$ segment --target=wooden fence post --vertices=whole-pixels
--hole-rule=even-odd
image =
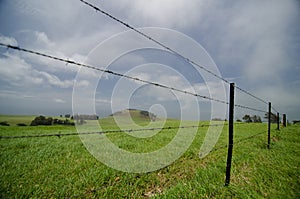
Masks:
[[[225,186],[228,186],[230,182],[230,178],[231,164],[232,159],[233,143],[233,132],[234,114],[234,87],[235,87],[234,83],[230,83],[230,93],[229,110],[229,132],[228,143],[229,141],[228,150],[227,160],[226,173]]]

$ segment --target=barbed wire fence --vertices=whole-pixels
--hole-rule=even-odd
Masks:
[[[95,66],[91,65],[89,65],[72,60],[59,57],[32,50],[27,49],[12,45],[1,43],[0,42],[0,46],[15,50],[24,52],[51,59],[58,61],[63,62],[69,65],[75,65],[87,68],[93,70],[99,71],[116,76],[123,77],[129,79],[133,81],[137,81],[142,83],[149,84],[154,86],[159,87],[173,91],[189,95],[203,99],[209,101],[213,101],[224,104],[229,105],[229,102],[220,99],[214,98],[196,93],[169,86],[160,83],[142,79],[140,78],[127,75],[123,74],[110,70]],[[266,113],[266,111],[264,110],[248,106],[239,104],[234,104],[234,106],[238,108],[243,109],[260,112],[261,113]],[[235,88],[237,88],[249,95],[249,94],[255,98],[265,103],[261,98],[257,97],[242,89],[242,90],[238,87]]]
[[[65,63],[69,66],[77,66],[84,67],[91,70],[94,70],[116,76],[123,77],[130,80],[152,85],[158,87],[181,93],[203,99],[208,101],[212,101],[224,104],[229,106],[229,114],[228,123],[222,124],[209,124],[185,126],[166,126],[158,128],[125,129],[121,130],[110,130],[95,132],[87,132],[44,134],[26,135],[0,136],[0,139],[12,139],[31,138],[54,137],[73,136],[80,135],[101,134],[131,132],[153,131],[160,130],[168,130],[184,128],[198,128],[211,126],[224,125],[229,127],[229,137],[228,144],[218,148],[213,149],[212,151],[216,151],[228,147],[227,161],[225,185],[230,185],[230,176],[233,142],[234,125],[245,124],[248,123],[234,123],[234,108],[262,113],[264,113],[267,117],[267,130],[235,141],[236,144],[255,138],[267,132],[268,136],[267,148],[270,148],[270,129],[272,110],[277,114],[277,130],[279,130],[279,115],[282,115],[283,119],[283,126],[286,126],[286,115],[279,112],[271,103],[232,83],[203,66],[176,51],[154,38],[144,33],[133,26],[121,20],[100,8],[84,0],[80,0],[81,2],[124,26],[132,30],[138,34],[160,46],[188,63],[196,66],[210,75],[224,82],[230,86],[230,94],[229,101],[226,101],[197,93],[184,90],[174,87],[168,86],[159,82],[155,82],[136,77],[131,76],[103,68],[104,67],[90,65],[72,60],[59,57],[33,50],[19,47],[19,46],[2,43],[0,45],[5,48],[23,52],[50,59]],[[234,91],[235,89],[262,103],[267,107],[265,110],[260,108],[249,106],[242,104],[238,104],[234,102]]]
[[[264,110],[244,105],[238,104],[233,103],[235,102],[229,102],[222,100],[199,94],[164,85],[157,82],[154,82],[147,80],[118,73],[114,71],[101,68],[94,66],[81,63],[75,61],[54,56],[40,52],[35,51],[7,44],[0,43],[0,47],[1,46],[11,49],[28,53],[66,63],[71,65],[75,65],[87,68],[93,70],[99,71],[113,75],[123,77],[131,80],[153,85],[159,87],[177,92],[183,93],[189,95],[210,101],[213,101],[224,104],[241,109],[249,110],[258,112],[263,113],[267,113],[270,117],[271,113],[271,106],[269,102],[269,110],[268,112]],[[76,135],[83,134],[87,135],[88,134],[103,134],[107,133],[128,132],[146,131],[157,130],[161,130],[185,128],[197,128],[207,126],[206,125],[198,126],[184,126],[174,127],[170,126],[161,128],[152,128],[117,130],[112,130],[97,132],[68,133],[66,134],[48,134],[32,135],[10,136],[0,136],[0,139],[8,139],[23,138],[46,137],[58,137]],[[241,91],[262,102],[265,104],[265,101],[258,97],[240,88],[237,88]],[[268,127],[268,149],[270,146],[270,127]],[[229,126],[233,126],[233,115],[232,118],[229,118]],[[229,145],[229,146],[233,146],[233,139]],[[228,157],[232,156],[232,152],[229,152]],[[228,185],[230,181],[226,180],[226,185]],[[233,127],[231,127],[231,132],[233,135]],[[269,125],[271,121],[269,117],[268,123]],[[234,85],[232,89],[236,88]]]

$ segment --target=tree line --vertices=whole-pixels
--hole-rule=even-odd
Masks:
[[[66,114],[65,117],[67,119],[61,119],[49,117],[41,116],[43,115],[35,117],[33,121],[31,122],[30,126],[47,125],[65,125],[74,126],[76,120],[76,123],[81,125],[86,123],[85,119],[86,120],[97,120],[100,118],[96,115],[78,115],[78,114],[71,116],[70,114]],[[63,117],[61,114],[60,117]]]
[[[49,117],[42,116],[38,116],[36,117],[32,121],[30,125],[30,126],[47,125],[45,126],[54,125],[68,125],[73,126],[76,124],[70,120],[66,118],[65,120]]]
[[[245,114],[247,115],[244,115],[242,119],[243,119],[244,122],[251,123],[262,123],[262,120],[260,116],[256,115],[250,116],[252,115]],[[281,119],[276,117],[278,116],[277,115],[273,113],[271,113],[270,117],[271,123],[277,123],[277,119]],[[267,121],[269,117],[269,113],[265,113],[264,118],[265,119],[267,119]],[[243,122],[242,121],[238,119],[237,121],[239,122]]]

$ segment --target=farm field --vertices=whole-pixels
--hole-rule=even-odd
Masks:
[[[223,131],[219,140],[212,152],[201,160],[198,154],[208,126],[199,127],[196,137],[187,151],[171,165],[156,171],[147,173],[128,173],[115,170],[106,166],[93,157],[84,146],[78,135],[68,136],[7,139],[0,139],[0,148],[1,152],[0,159],[0,198],[150,198],[236,198],[300,198],[300,192],[300,157],[300,125],[291,125],[277,132],[276,125],[272,125],[270,150],[266,148],[267,136],[267,124],[261,123],[235,123],[235,130],[231,182],[230,186],[224,187],[227,152],[227,125],[224,125]],[[146,152],[156,150],[169,143],[176,134],[176,129],[164,130],[152,137],[142,139],[133,137],[123,133],[113,133],[107,134],[110,140],[121,148],[135,152]],[[75,126],[28,126],[20,127],[12,125],[0,127],[0,136],[70,133],[76,132]],[[12,119],[1,115],[0,120],[14,124],[27,122],[31,120],[25,116],[19,118],[15,115]],[[99,121],[104,130],[116,129],[115,125],[111,118],[106,118]],[[165,126],[178,126],[180,121],[172,120],[167,120]],[[136,119],[142,128],[147,125],[147,121]],[[187,125],[196,124],[195,122],[183,122]],[[199,125],[208,124],[208,122],[200,122]],[[184,129],[188,133],[190,129]]]

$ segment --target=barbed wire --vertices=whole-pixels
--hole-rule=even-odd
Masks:
[[[208,73],[221,80],[229,84],[230,84],[230,82],[224,78],[207,69],[207,68],[203,66],[184,56],[173,49],[169,47],[150,36],[146,34],[129,24],[121,20],[105,11],[90,3],[83,0],[80,0],[80,1],[89,6],[97,11],[98,11],[112,19],[123,25],[141,35],[146,38],[150,40],[167,50],[179,57],[183,59],[189,63],[197,66]]]
[[[203,124],[201,125],[179,126],[155,127],[153,128],[129,129],[117,130],[110,130],[94,132],[79,132],[65,133],[45,134],[25,135],[5,136],[0,136],[0,139],[11,139],[26,138],[30,138],[49,137],[57,137],[59,138],[65,136],[85,135],[90,135],[97,134],[102,135],[100,134],[117,133],[122,133],[126,132],[128,133],[146,131],[152,131],[161,130],[159,131],[167,130],[195,128],[199,128],[213,126],[223,126],[228,124]]]
[[[276,110],[274,106],[271,106],[272,110],[276,112],[274,113],[281,113],[277,110]]]
[[[115,72],[111,70],[100,68],[93,66],[81,63],[71,60],[58,57],[39,52],[22,48],[20,47],[6,44],[0,43],[1,46],[4,46],[8,48],[29,53],[34,54],[52,59],[70,64],[76,65],[94,70],[100,71],[106,73],[122,77],[136,81],[137,81],[148,84],[178,92],[190,95],[208,100],[209,100],[225,104],[229,104],[229,103],[223,100],[217,99],[207,96],[202,95],[195,93],[189,91],[181,90],[180,89],[168,86],[158,83],[145,80],[116,72]]]
[[[80,196],[86,196],[90,194],[94,194],[98,191],[102,189],[108,187],[104,185],[101,186],[87,190],[84,192],[83,193],[68,197],[69,199],[74,198],[76,198]],[[248,137],[237,140],[234,144],[239,144],[247,140],[253,139],[254,138],[262,134],[266,133],[266,131],[263,131],[263,132],[255,134],[255,135],[248,136]],[[222,146],[216,148],[211,150],[210,152],[214,152],[219,150],[224,149],[228,147],[227,143],[226,145]],[[221,185],[220,183],[217,189],[220,189],[224,187],[224,186],[223,182]],[[108,185],[110,186],[114,186],[115,185],[115,181],[112,185]]]
[[[267,132],[265,131],[259,133],[246,137],[247,138],[242,138],[238,140],[234,141],[234,145],[237,144],[244,142],[244,141],[252,139],[256,137],[265,133]],[[228,146],[228,144],[226,144],[224,145],[211,150],[211,152],[217,151],[221,149],[227,148]],[[248,122],[247,124],[249,124]]]
[[[246,109],[259,112],[265,113],[268,111],[263,110],[250,107],[242,105],[236,104],[235,103],[235,107],[242,108],[242,109]]]
[[[198,66],[201,69],[212,75],[217,78],[228,84],[230,84],[230,82],[224,78],[216,74],[210,70],[203,66],[188,58],[171,48],[161,42],[146,34],[129,24],[119,19],[111,14],[88,2],[84,0],[79,0],[83,3],[98,11],[112,19],[141,35],[145,38],[150,40],[167,50],[186,61],[191,64]],[[268,102],[257,96],[256,96],[248,91],[245,90],[238,86],[235,86],[237,89],[254,98],[266,104],[268,104]]]
[[[262,102],[267,105],[269,104],[269,103],[261,98],[254,95],[247,91],[243,89],[238,86],[235,86],[236,89],[244,93],[245,93],[250,96]],[[271,109],[277,113],[279,113],[279,110],[278,112],[272,104],[271,105]],[[258,110],[259,112],[263,112],[262,110]],[[265,110],[264,112],[266,112]]]
[[[8,135],[0,136],[0,139],[9,139],[28,138],[33,138],[52,137],[57,137],[59,138],[65,136],[87,135],[92,135],[97,134],[102,135],[100,134],[117,133],[122,133],[126,132],[128,133],[146,131],[152,131],[161,130],[159,131],[168,130],[181,129],[196,128],[200,128],[214,126],[228,126],[228,123],[223,123],[221,124],[204,124],[200,125],[180,126],[175,126],[159,127],[149,128],[133,129],[115,130],[111,130],[92,132],[81,132],[63,133],[45,134],[25,135],[14,135],[10,136]],[[237,125],[250,124],[245,122],[240,122],[238,123],[234,123],[234,125]]]
[[[247,140],[252,139],[260,135],[268,133],[266,131],[262,131],[262,132],[249,136],[245,138],[241,138],[241,139],[235,141],[234,143],[238,144],[239,143],[243,142]]]
[[[268,102],[267,102],[261,98],[254,95],[247,91],[243,89],[238,86],[235,86],[235,88],[241,91],[242,92],[243,92],[248,95],[264,103],[264,104],[268,104]]]
[[[153,82],[135,77],[130,76],[115,72],[111,70],[100,68],[93,66],[81,63],[68,59],[66,59],[43,53],[27,49],[26,49],[16,46],[0,43],[0,46],[2,46],[16,50],[25,52],[48,58],[67,63],[67,64],[71,64],[83,67],[90,69],[99,71],[117,76],[123,77],[129,79],[140,82],[153,85],[159,87],[171,90],[185,94],[191,95],[197,97],[207,100],[209,100],[229,105],[229,102],[207,96],[202,95],[195,93],[189,91],[181,90],[180,89],[168,86],[155,82]],[[261,112],[267,112],[265,111],[246,106],[237,104],[234,105],[237,107],[242,108],[250,110],[253,110]]]

